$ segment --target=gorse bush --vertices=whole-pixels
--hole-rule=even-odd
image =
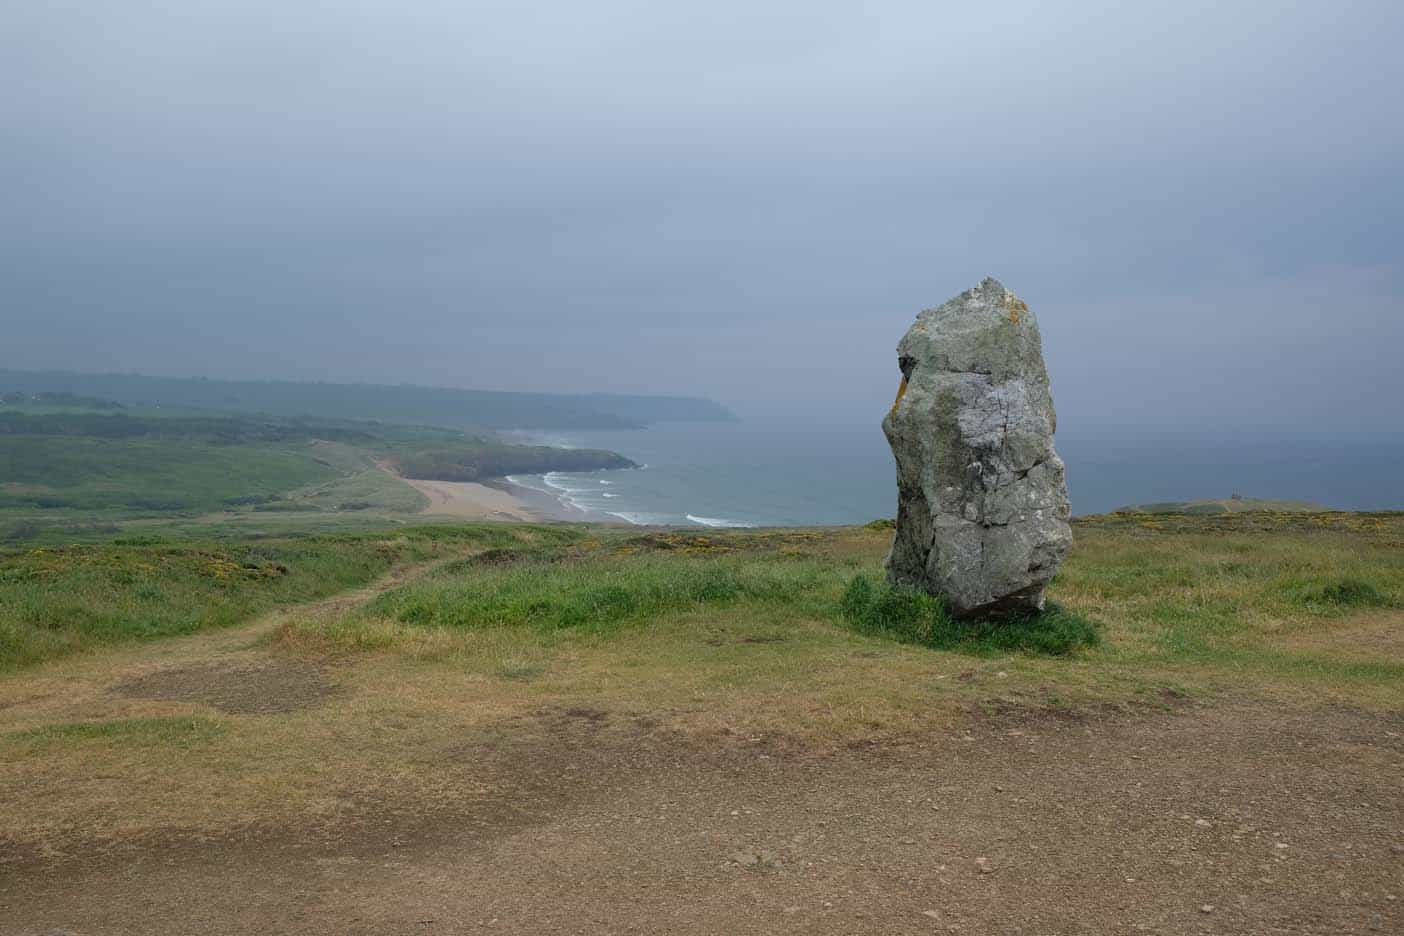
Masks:
[[[874,583],[864,575],[852,578],[840,601],[840,613],[847,624],[860,632],[933,648],[977,653],[1022,652],[1049,655],[1067,655],[1080,648],[1094,646],[1101,640],[1096,628],[1085,619],[1050,602],[1041,613],[993,619],[961,620],[953,618],[939,599],[922,592]]]

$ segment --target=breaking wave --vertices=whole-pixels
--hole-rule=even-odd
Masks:
[[[711,518],[698,516],[690,514],[684,514],[687,520],[700,525],[713,528],[755,528],[756,524],[744,521],[720,518]]]
[[[668,525],[676,519],[673,515],[658,513],[621,511],[608,511],[608,515],[620,518],[631,524],[640,526],[659,525]]]

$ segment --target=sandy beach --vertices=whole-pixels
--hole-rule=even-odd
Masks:
[[[565,516],[563,509],[549,498],[535,496],[534,492],[517,487],[498,479],[492,479],[484,483],[413,479],[402,476],[388,460],[374,459],[376,467],[409,485],[424,495],[430,502],[421,513],[471,520],[490,520],[514,522],[535,522],[559,520],[578,520],[583,518]]]
[[[505,489],[474,482],[427,481],[404,478],[403,480],[428,497],[431,502],[423,513],[452,516],[463,519],[525,522],[558,519],[546,511],[528,504]]]

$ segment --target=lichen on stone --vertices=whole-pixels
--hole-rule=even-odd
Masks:
[[[1005,300],[1011,324],[1018,326],[1021,322],[1024,316],[1029,315],[1029,308],[1025,302],[1011,293],[1006,293]]]
[[[907,391],[908,385],[908,378],[904,375],[901,379],[897,393],[893,404],[889,413],[889,418],[895,417],[898,408]]]

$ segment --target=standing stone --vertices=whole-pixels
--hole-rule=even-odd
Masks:
[[[896,460],[899,503],[895,537],[886,565],[891,584],[915,587],[943,596],[956,616],[997,615],[1041,610],[1045,589],[1072,542],[1064,465],[1052,447],[1056,423],[1037,322],[1025,302],[990,277],[974,288],[920,315],[897,347],[902,383],[883,427]]]

